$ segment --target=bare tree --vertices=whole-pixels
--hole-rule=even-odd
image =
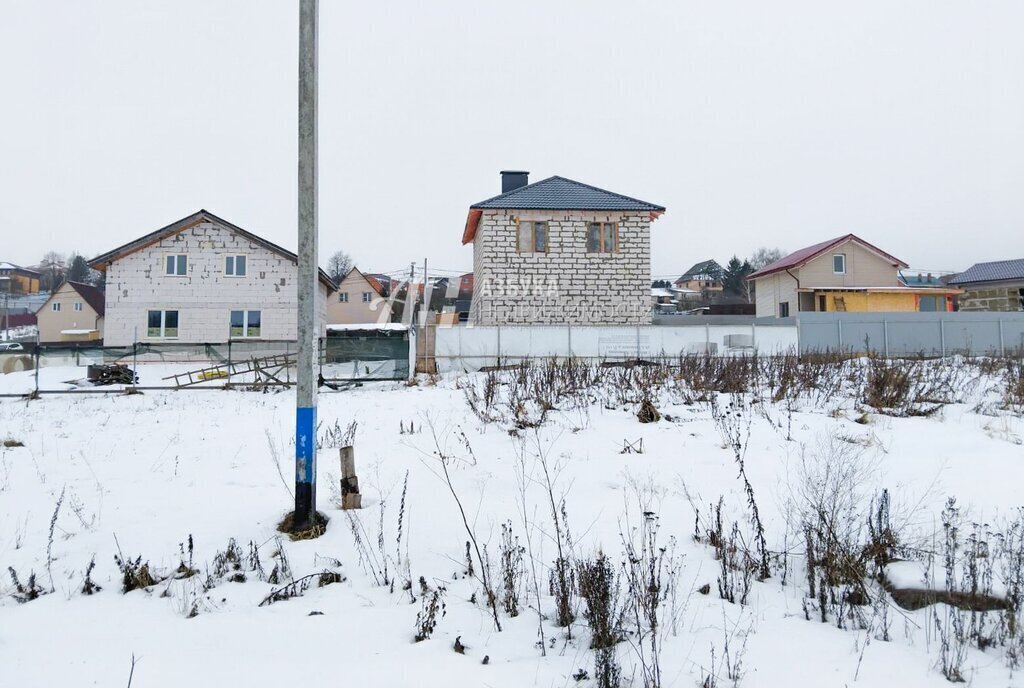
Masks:
[[[747,261],[752,269],[756,271],[782,258],[784,254],[782,250],[776,248],[760,247],[751,254]]]
[[[341,250],[332,254],[327,263],[327,274],[336,282],[338,282],[354,267],[352,258],[349,254]]]

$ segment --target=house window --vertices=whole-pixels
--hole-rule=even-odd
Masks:
[[[519,224],[518,247],[519,252],[526,253],[531,252],[546,253],[548,249],[548,227],[547,222],[529,221],[521,221]]]
[[[1019,299],[1019,304],[1020,310],[1024,311],[1024,288],[1020,288],[1018,291]]]
[[[372,292],[363,292],[362,295],[362,302],[365,303],[371,303],[372,301]]]
[[[342,303],[348,303],[349,301],[349,294],[346,292],[339,292],[338,297],[339,302]]]
[[[588,223],[587,246],[587,252],[592,253],[610,253],[618,251],[618,232],[616,223],[596,223]]]
[[[73,306],[74,311],[79,312],[83,311],[83,304],[80,302],[76,302]]]
[[[53,312],[59,312],[61,309],[61,303],[59,302],[54,302],[51,304],[51,308]]]
[[[781,302],[779,305],[779,317],[786,318],[784,317],[789,317],[789,302]]]
[[[178,310],[148,310],[147,337],[154,338],[176,338],[178,335]]]
[[[165,262],[165,274],[171,276],[185,276],[187,272],[187,255],[167,255]]]
[[[233,255],[225,257],[225,275],[229,276],[242,277],[246,275],[246,256],[242,255]]]
[[[919,296],[918,307],[919,312],[934,312],[944,310],[945,302],[945,296],[927,295]]]
[[[833,270],[834,274],[846,274],[846,254],[833,254]]]
[[[255,310],[232,310],[230,313],[230,336],[243,338],[250,337],[261,337],[261,311]]]

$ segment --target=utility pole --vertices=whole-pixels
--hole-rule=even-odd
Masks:
[[[294,531],[309,530],[316,522],[316,442],[317,378],[315,369],[319,358],[319,333],[317,313],[318,273],[317,134],[318,0],[300,0],[298,132],[298,265],[297,304],[298,346],[295,447],[296,457]]]

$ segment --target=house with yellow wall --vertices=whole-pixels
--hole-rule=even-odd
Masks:
[[[40,342],[47,343],[80,342],[96,341],[103,338],[103,325],[105,310],[105,294],[95,286],[67,280],[49,297],[36,314]]]
[[[900,269],[908,267],[906,263],[851,233],[798,250],[751,274],[748,279],[754,283],[756,298],[756,316],[761,317],[790,317],[802,312],[910,312],[949,311],[953,309],[953,297],[961,290],[944,286],[910,286],[900,279]]]
[[[5,262],[0,262],[0,292],[6,292],[14,294],[34,294],[40,292],[40,280],[41,276],[39,272]]]

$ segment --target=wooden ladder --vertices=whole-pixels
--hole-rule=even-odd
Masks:
[[[834,299],[835,310],[841,312],[846,312],[847,310],[845,303],[844,297],[840,296],[835,296]]]

